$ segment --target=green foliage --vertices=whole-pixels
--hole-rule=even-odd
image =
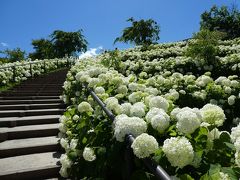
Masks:
[[[108,67],[114,67],[115,69],[119,69],[121,65],[121,58],[119,56],[119,50],[115,49],[115,50],[107,52],[109,55],[109,57],[107,58],[102,59],[101,63],[105,66]]]
[[[25,59],[25,53],[26,55],[25,51],[23,51],[19,48],[17,48],[12,50],[8,49],[7,49],[3,51],[1,51],[1,53],[6,55],[6,58],[3,58],[9,60],[10,62],[21,61]]]
[[[58,58],[62,58],[66,56],[72,56],[76,55],[77,52],[85,52],[87,49],[87,45],[88,43],[85,38],[82,34],[82,30],[81,30],[74,32],[65,32],[60,30],[56,30],[50,35],[50,39],[37,39],[32,41],[33,48],[35,49],[35,52],[29,54],[29,57],[33,59],[47,59]]]
[[[10,61],[6,58],[4,58],[0,57],[0,64],[8,63]]]
[[[190,42],[188,47],[186,51],[186,55],[195,59],[202,59],[208,64],[217,64],[215,56],[218,54],[219,50],[218,46],[218,41],[224,36],[222,33],[215,31],[210,31],[206,29],[204,29],[199,32],[193,35],[193,37],[195,40]]]
[[[32,44],[34,49],[35,49],[35,52],[29,54],[29,57],[32,59],[50,59],[54,58],[54,54],[53,45],[50,40],[44,39],[43,38],[41,39],[32,40]]]
[[[207,11],[206,11],[201,15],[201,19],[200,26],[201,24],[201,29],[208,29],[211,31],[219,31],[224,32],[227,34],[226,38],[228,39],[232,39],[238,37],[240,37],[240,13],[237,9],[236,6],[233,6],[232,9],[227,8],[229,7],[223,6],[218,8],[215,4],[210,10],[209,12]]]
[[[63,57],[67,55],[68,56],[75,55],[76,52],[85,52],[87,49],[87,45],[88,43],[85,38],[82,34],[82,30],[81,30],[74,32],[65,32],[60,30],[56,30],[49,36],[52,38],[51,41],[52,42],[55,56],[59,58]]]
[[[132,23],[132,26],[128,27],[123,30],[123,34],[119,37],[115,39],[114,43],[118,42],[131,43],[138,45],[149,45],[155,43],[159,40],[159,35],[160,29],[156,22],[152,19],[136,21],[131,17],[127,21]]]

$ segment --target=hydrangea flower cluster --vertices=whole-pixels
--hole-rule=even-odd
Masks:
[[[78,110],[80,113],[87,112],[93,112],[93,108],[91,106],[88,102],[81,102],[78,106]]]
[[[134,117],[122,116],[123,117],[119,117],[117,121],[115,123],[114,132],[114,136],[115,136],[117,141],[123,142],[125,137],[127,134],[131,134],[136,137],[141,134],[147,131],[147,126],[146,122],[142,119],[138,117]]]
[[[177,126],[178,131],[184,134],[190,134],[194,132],[198,127],[199,129],[202,119],[202,117],[199,109],[195,108],[193,109],[186,107],[181,109],[178,108],[174,109],[171,114],[174,116],[177,121],[176,128]]]
[[[60,160],[60,164],[61,162],[62,166],[60,170],[60,172],[59,172],[62,177],[67,178],[68,176],[68,171],[67,171],[71,166],[73,162],[70,160],[66,154],[62,154]]]
[[[222,126],[224,122],[226,117],[225,116],[224,112],[219,106],[211,104],[207,104],[200,110],[201,112],[203,117],[203,121],[216,126],[219,127],[217,126]]]
[[[170,139],[166,139],[164,142],[163,147],[163,151],[166,155],[168,159],[172,166],[181,168],[192,163],[194,157],[194,153],[193,148],[191,144],[187,138],[183,137],[171,137]]]
[[[130,109],[130,116],[134,117],[134,116],[136,117],[140,117],[141,119],[144,115],[145,117],[145,104],[142,102],[138,102],[134,104],[133,104]]]
[[[134,141],[131,146],[135,155],[139,158],[144,158],[148,157],[152,154],[156,152],[158,149],[158,143],[154,137],[150,135],[146,134],[148,133],[144,133],[140,135],[139,135]]]
[[[164,98],[160,96],[154,96],[150,98],[149,101],[149,107],[152,108],[154,107],[164,109],[162,110],[167,111],[169,107],[169,105],[168,101]]]
[[[89,147],[85,147],[83,153],[83,158],[87,161],[94,161],[96,158],[96,156],[93,149]]]
[[[170,118],[168,114],[162,109],[161,109],[154,107],[153,108],[152,107],[148,113],[147,112],[146,118],[147,122],[150,122],[153,128],[160,132],[161,133],[163,133],[169,126],[170,122]]]

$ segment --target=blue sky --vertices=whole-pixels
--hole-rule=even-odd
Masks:
[[[130,17],[134,17],[136,20],[152,18],[159,23],[161,29],[159,42],[169,42],[176,41],[191,37],[193,32],[197,32],[199,29],[200,16],[203,11],[208,10],[215,4],[219,6],[224,5],[230,6],[234,3],[239,5],[238,0],[0,0],[0,51],[7,48],[11,49],[19,47],[27,52],[33,51],[31,44],[31,39],[46,38],[55,30],[72,31],[83,29],[85,37],[89,43],[89,49],[94,48],[103,47],[103,49],[112,49],[116,47],[121,49],[129,47],[129,45],[118,43],[113,47],[113,40],[119,36],[124,28],[130,25],[126,20]]]

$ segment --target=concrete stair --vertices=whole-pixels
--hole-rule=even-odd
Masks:
[[[16,87],[5,92],[0,92],[0,179],[2,180],[41,179],[62,179],[59,174],[60,167],[59,160],[62,152],[57,135],[59,132],[58,128],[59,124],[59,118],[65,109],[65,105],[59,98],[62,92],[62,86],[66,76],[67,71],[67,70],[62,70],[25,81]]]

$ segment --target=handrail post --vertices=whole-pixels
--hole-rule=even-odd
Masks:
[[[57,60],[57,70],[58,68],[58,58]]]
[[[12,82],[15,82],[16,72],[16,68],[17,67],[13,66],[13,75]]]
[[[67,60],[67,67],[70,67],[70,62],[68,57]]]
[[[46,63],[44,59],[44,73],[46,73]]]
[[[32,78],[33,76],[32,63],[30,63],[30,72]]]
[[[131,143],[128,142],[135,140],[134,139],[132,136],[133,135],[128,135],[125,137],[126,147],[124,154],[124,159],[126,163],[125,168],[125,172],[127,172],[123,175],[127,176],[123,178],[127,180],[128,180],[129,178],[130,180],[134,169],[134,158],[133,151],[131,147]]]

